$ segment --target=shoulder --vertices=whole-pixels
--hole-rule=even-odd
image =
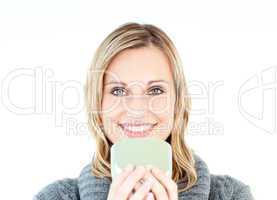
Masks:
[[[80,199],[79,196],[77,179],[66,178],[64,179],[58,180],[51,183],[43,187],[33,198],[33,200],[78,200]]]
[[[210,198],[213,199],[220,199],[241,200],[252,200],[254,199],[251,193],[250,186],[235,178],[228,175],[217,175],[211,174],[210,177],[211,184],[210,187]]]

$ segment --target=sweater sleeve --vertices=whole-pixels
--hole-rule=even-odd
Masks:
[[[75,179],[65,178],[67,179],[58,180],[54,182],[47,185],[40,190],[33,198],[33,200],[79,200],[79,194],[77,184],[77,180]]]
[[[211,175],[211,183],[210,196],[209,200],[212,199],[217,199],[236,200],[254,200],[254,198],[251,192],[250,186],[235,178],[228,175]]]
[[[249,185],[241,184],[238,186],[241,188],[239,188],[235,191],[233,195],[232,200],[254,200],[254,198],[251,192],[250,186]]]

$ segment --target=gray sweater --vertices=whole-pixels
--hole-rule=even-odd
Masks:
[[[197,183],[190,189],[184,192],[179,192],[178,199],[183,200],[252,200],[254,199],[251,193],[249,186],[238,180],[227,175],[216,175],[210,174],[206,164],[198,155],[194,154],[194,157],[196,161],[196,165],[195,165],[198,177]],[[59,180],[53,182],[43,188],[34,196],[33,200],[106,200],[108,195],[109,189],[111,182],[108,178],[97,178],[91,174],[91,164],[87,164],[82,170],[78,178],[66,178]],[[178,187],[182,187],[185,181],[179,180],[177,183]]]

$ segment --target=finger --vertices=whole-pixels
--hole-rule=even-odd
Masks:
[[[148,192],[148,193],[144,198],[143,200],[155,200],[154,195],[152,192]],[[140,187],[141,187],[144,181],[143,180],[142,178],[140,181],[136,183],[134,190],[134,194],[139,188]]]
[[[134,188],[134,193],[137,189],[138,190],[139,187],[143,184],[144,180],[142,179],[140,180],[138,181],[140,182],[137,182]],[[148,170],[150,173],[152,166],[152,165],[147,165],[145,166],[146,170]]]
[[[116,190],[117,192],[117,189],[121,184],[129,175],[133,170],[134,168],[135,167],[131,165],[127,165],[123,170],[112,182],[110,192],[111,190],[110,194],[111,196],[115,196],[113,195]]]
[[[137,191],[131,196],[130,200],[140,200],[147,196],[148,192],[149,193],[153,183],[151,179],[147,179],[141,186],[142,187],[139,187]]]
[[[169,197],[166,191],[166,190],[162,184],[149,172],[150,173],[146,173],[145,177],[151,179],[152,179],[153,183],[152,188],[151,190],[154,195],[155,199],[164,200],[168,200]]]
[[[144,199],[145,200],[155,200],[154,194],[151,192],[149,192]]]
[[[142,178],[143,178],[146,172],[146,169],[144,167],[140,166],[137,166],[134,171],[131,172],[127,178],[126,178],[118,189],[117,191],[117,195],[118,199],[125,199],[129,196],[133,189],[136,183]]]
[[[170,200],[174,200],[177,199],[178,190],[177,185],[171,178],[166,175],[163,171],[156,167],[153,167],[151,170],[152,173],[155,177],[166,189]]]
[[[138,190],[141,186],[143,183],[143,179],[140,180],[136,183],[134,188],[134,192]]]

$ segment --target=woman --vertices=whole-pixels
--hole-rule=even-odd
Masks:
[[[102,199],[116,200],[139,199],[175,200],[180,199],[212,199],[216,200],[223,199],[241,199],[246,200],[253,199],[249,186],[227,175],[223,176],[210,174],[207,166],[203,160],[189,149],[185,142],[184,136],[188,123],[191,103],[180,59],[176,49],[170,39],[161,29],[149,24],[128,23],[119,27],[106,37],[97,50],[89,71],[85,88],[88,117],[88,125],[96,143],[95,155],[91,163],[84,167],[78,178],[58,180],[42,189],[35,197],[35,199],[79,199],[83,200]],[[128,166],[115,180],[111,180],[110,151],[111,145],[125,137],[156,137],[169,143],[172,147],[173,159],[173,172],[171,178],[166,176],[164,172],[155,167],[149,168],[142,166]]]

